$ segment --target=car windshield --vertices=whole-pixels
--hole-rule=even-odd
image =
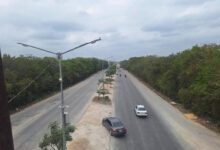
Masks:
[[[120,127],[124,125],[120,122],[113,122],[112,126],[113,124],[113,127]]]
[[[138,108],[139,111],[145,111],[147,109],[143,108]]]

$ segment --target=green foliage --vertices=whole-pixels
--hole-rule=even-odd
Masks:
[[[3,55],[4,75],[5,73],[6,86],[9,100],[13,97],[32,81],[35,77],[39,75],[40,72],[49,65],[49,66],[41,76],[27,89],[22,93],[16,99],[9,103],[10,109],[13,110],[17,108],[22,107],[37,100],[41,99],[59,90],[59,72],[58,63],[57,59],[48,57],[41,58],[35,57],[26,57],[22,56],[16,57],[12,57],[9,55]],[[76,83],[88,77],[98,71],[102,69],[107,67],[107,62],[103,60],[99,60],[95,58],[76,58],[62,61],[63,73],[63,80],[64,88],[71,86]]]
[[[105,84],[111,84],[113,80],[112,77],[116,72],[116,65],[111,64],[108,68],[106,72],[105,71],[106,75],[106,78],[103,78],[99,79],[99,83],[97,84],[102,84],[102,87],[101,85],[100,89],[97,90],[98,96],[99,99],[101,94],[104,99],[105,97],[105,95],[110,93],[109,92],[106,88],[105,90]]]
[[[108,77],[112,77],[112,74],[113,76],[116,72],[116,65],[110,65],[106,72],[106,76]]]
[[[111,84],[114,80],[115,79],[110,78],[106,78],[105,81],[107,84]]]
[[[105,84],[109,84],[108,83],[105,78],[101,78],[100,80],[99,78],[98,85],[102,84],[103,85],[99,88],[105,89]],[[98,94],[100,94],[99,92]]]
[[[210,44],[211,45],[196,46],[175,55],[171,55],[167,57],[148,56],[146,57],[135,57],[125,61],[121,62],[121,66],[131,72],[135,75],[151,85],[153,87],[164,94],[181,103],[187,108],[199,115],[209,117],[214,121],[220,123],[220,57],[220,45]]]
[[[109,94],[109,91],[107,89],[101,88],[102,89],[98,89],[97,92],[99,95],[102,95],[102,97],[105,97],[106,94]]]
[[[98,84],[104,83],[105,84],[109,83],[108,82],[106,79],[102,78],[100,80],[99,78]]]
[[[62,148],[62,137],[63,137],[62,135],[64,131],[62,128],[60,128],[57,122],[54,122],[49,125],[50,132],[49,134],[45,134],[42,141],[39,143],[39,147],[43,150],[48,150],[52,149],[55,150],[53,149],[61,150]],[[75,127],[69,124],[67,124],[65,131],[66,141],[71,141],[72,139],[71,135],[69,134],[72,133],[75,131]]]
[[[99,80],[98,84],[103,84],[102,88],[104,88],[104,84],[110,84],[115,80],[111,78],[107,78],[103,79],[104,78],[100,79]]]

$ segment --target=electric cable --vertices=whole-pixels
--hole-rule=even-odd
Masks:
[[[17,97],[29,87],[38,79],[43,75],[43,73],[53,64],[50,64],[48,65],[42,70],[38,76],[37,76],[29,83],[20,91],[13,97],[7,102],[10,103],[11,102]]]

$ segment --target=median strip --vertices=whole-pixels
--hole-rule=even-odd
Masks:
[[[107,150],[109,147],[109,135],[108,133],[102,125],[101,122],[103,118],[110,116],[112,116],[112,104],[111,100],[112,100],[113,89],[113,85],[108,85],[105,87],[109,92],[109,94],[107,94],[108,100],[106,101],[103,99],[97,97],[99,96],[94,96],[93,100],[87,109],[85,113],[79,122],[76,126],[76,131],[72,134],[73,140],[69,142],[67,146],[68,150]]]

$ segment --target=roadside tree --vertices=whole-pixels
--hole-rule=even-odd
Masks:
[[[50,132],[49,134],[45,134],[42,141],[39,143],[39,147],[43,150],[62,150],[62,133],[65,132],[66,140],[67,141],[71,141],[72,139],[71,135],[69,134],[72,133],[75,131],[75,127],[69,124],[66,125],[65,130],[65,131],[60,127],[59,126],[57,122],[54,122],[49,125]]]

